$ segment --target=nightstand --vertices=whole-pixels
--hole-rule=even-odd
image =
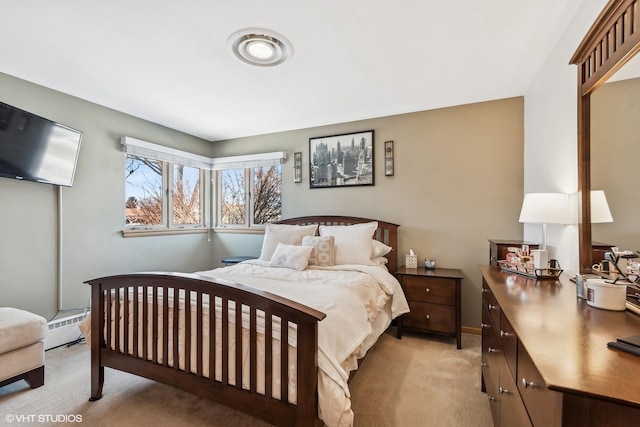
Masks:
[[[402,266],[395,273],[402,287],[408,301],[410,312],[400,317],[397,324],[397,337],[401,338],[403,329],[455,337],[457,341],[457,348],[461,349],[461,282],[464,276],[461,270],[440,268],[433,269],[419,268],[406,268]]]

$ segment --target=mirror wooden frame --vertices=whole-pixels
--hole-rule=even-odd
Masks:
[[[590,135],[591,113],[591,93],[602,84],[640,50],[640,6],[637,0],[610,0],[587,33],[569,63],[578,66],[578,184],[579,206],[579,252],[580,272],[586,273],[591,272],[592,258],[592,240],[590,202],[591,180],[591,158]]]

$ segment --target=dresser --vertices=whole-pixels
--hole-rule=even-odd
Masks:
[[[397,337],[401,338],[403,329],[455,337],[457,342],[457,348],[461,349],[461,282],[464,274],[458,269],[437,268],[433,269],[419,268],[407,268],[403,266],[395,272],[406,296],[411,312],[399,317],[397,324]]]
[[[487,265],[480,267],[483,279],[482,298],[482,390],[486,392],[496,427],[537,426],[573,426],[587,427],[636,425],[640,419],[640,357],[607,348],[607,343],[619,337],[640,335],[640,317],[628,311],[616,312],[589,307],[584,300],[576,299],[575,284],[563,276],[558,280],[536,280],[510,273],[502,272],[499,268]]]

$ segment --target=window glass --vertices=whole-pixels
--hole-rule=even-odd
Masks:
[[[246,223],[246,203],[245,174],[244,169],[225,169],[220,172],[220,209],[221,215],[219,221],[220,225],[242,225]]]
[[[194,224],[202,224],[202,219],[201,215],[202,211],[201,206],[200,183],[200,169],[192,167],[175,164],[173,166],[173,189],[172,193],[173,211],[173,223],[177,225]]]
[[[128,225],[142,225],[153,226],[163,224],[163,162],[136,156],[128,155],[126,160],[125,181],[125,223]]]
[[[253,224],[263,224],[280,220],[282,211],[281,196],[282,181],[281,176],[281,166],[262,167],[253,168]]]

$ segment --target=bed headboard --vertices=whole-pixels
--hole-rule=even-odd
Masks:
[[[378,221],[378,227],[373,237],[378,240],[394,249],[386,256],[389,261],[387,265],[388,270],[392,273],[396,271],[398,266],[397,245],[397,229],[399,225],[375,219],[357,217],[330,215],[321,215],[317,216],[308,216],[284,219],[277,222],[278,224],[301,225],[315,224],[322,225],[349,225]]]

